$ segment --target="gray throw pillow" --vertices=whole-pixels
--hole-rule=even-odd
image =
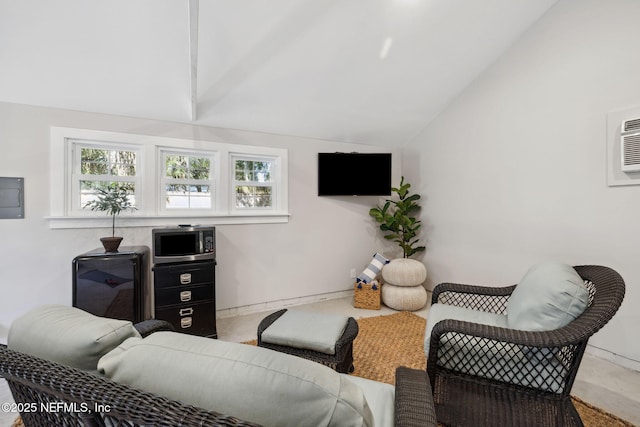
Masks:
[[[118,320],[95,316],[77,308],[59,305],[45,305],[33,309],[17,319],[11,325],[8,336],[8,347],[14,350],[76,368],[92,372],[97,372],[97,363],[100,358],[128,338],[140,336],[130,321]]]
[[[517,285],[507,303],[507,322],[509,328],[530,331],[543,331],[557,329],[566,325],[576,318],[586,309],[589,299],[589,295],[583,280],[571,266],[557,262],[543,262],[532,267]]]

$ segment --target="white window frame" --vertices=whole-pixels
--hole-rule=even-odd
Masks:
[[[218,153],[214,151],[181,150],[173,148],[168,148],[160,147],[159,150],[158,178],[160,182],[158,190],[158,211],[162,214],[179,214],[192,215],[196,212],[203,214],[210,214],[215,215],[218,211],[216,201],[218,189],[217,183],[218,169]],[[168,184],[182,184],[189,185],[203,183],[211,188],[210,204],[211,208],[192,208],[184,209],[167,207],[165,201],[166,195],[166,188]],[[209,180],[195,180],[189,179],[175,180],[167,178],[166,173],[166,157],[170,155],[196,157],[205,157],[210,159]]]
[[[136,181],[136,212],[121,212],[117,222],[117,227],[152,226],[170,226],[188,223],[209,224],[288,223],[288,153],[286,149],[215,142],[70,128],[52,127],[50,146],[50,214],[47,218],[51,228],[89,228],[110,226],[110,217],[85,209],[73,209],[74,191],[79,192],[79,186],[73,186],[74,147],[78,144],[90,144],[131,149],[135,147],[137,151]],[[215,158],[212,209],[205,212],[201,209],[174,210],[161,208],[163,166],[161,153],[166,151],[195,154],[206,153],[212,154]],[[232,160],[234,156],[274,159],[277,173],[273,177],[277,190],[277,196],[270,209],[235,209],[235,202],[231,203],[233,195],[233,175]]]
[[[269,156],[239,153],[231,153],[230,157],[230,197],[229,203],[232,212],[240,213],[253,212],[261,212],[277,211],[279,207],[280,192],[279,187],[280,176],[279,171],[280,167],[277,156]],[[239,181],[235,179],[235,162],[239,160],[242,161],[249,161],[268,162],[272,163],[271,178],[270,182],[246,181]],[[271,206],[265,207],[238,207],[236,204],[236,186],[243,186],[258,186],[271,188]]]
[[[139,210],[142,206],[141,200],[143,191],[142,172],[144,168],[141,153],[141,146],[132,144],[108,144],[98,141],[75,139],[69,140],[72,159],[71,160],[71,178],[69,184],[70,188],[69,195],[69,212],[73,215],[93,215],[102,214],[99,212],[93,212],[89,209],[82,208],[80,200],[80,182],[83,180],[102,181],[107,183],[116,181],[121,182],[130,182],[134,184],[135,188],[134,196],[136,201],[135,207]],[[81,172],[81,152],[83,148],[88,148],[112,151],[131,151],[136,153],[136,164],[135,162],[136,174],[134,177],[122,177],[107,175],[83,175]]]

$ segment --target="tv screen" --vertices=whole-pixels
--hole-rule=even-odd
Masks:
[[[382,196],[391,194],[391,153],[318,153],[318,196],[338,196],[347,195],[370,196]]]

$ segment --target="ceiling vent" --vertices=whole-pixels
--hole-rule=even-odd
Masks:
[[[636,172],[640,171],[640,118],[622,121],[621,131],[621,170],[624,172]]]

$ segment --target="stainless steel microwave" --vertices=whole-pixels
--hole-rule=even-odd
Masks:
[[[183,226],[152,229],[153,260],[154,264],[210,260],[215,260],[215,227],[205,226],[194,226],[189,225]]]

